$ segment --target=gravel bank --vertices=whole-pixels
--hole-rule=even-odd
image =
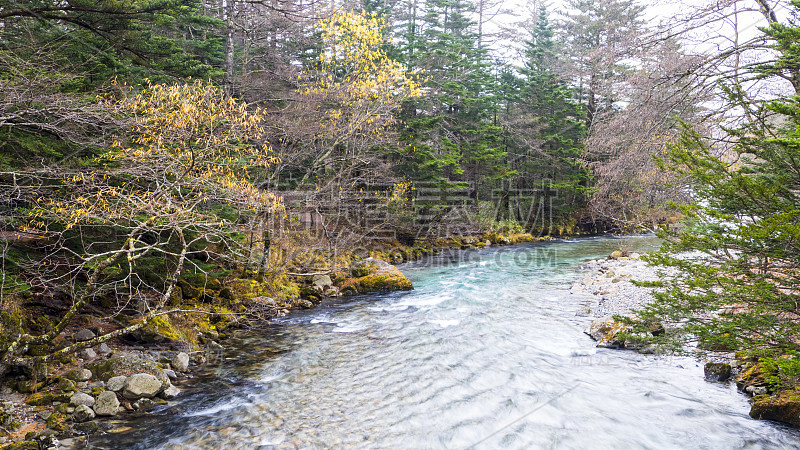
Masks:
[[[657,268],[648,265],[640,259],[639,254],[633,253],[627,256],[590,261],[583,265],[588,275],[572,285],[570,290],[574,293],[589,294],[594,297],[594,302],[589,307],[589,315],[597,318],[616,314],[629,315],[633,311],[653,301],[652,288],[639,287],[633,284],[630,280],[645,281],[657,281],[659,277]]]

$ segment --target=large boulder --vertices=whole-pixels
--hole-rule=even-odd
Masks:
[[[618,348],[624,344],[616,338],[621,333],[629,330],[629,327],[615,320],[610,316],[606,316],[593,321],[585,332],[597,342],[597,347],[608,348]]]
[[[153,398],[165,389],[161,380],[150,374],[141,373],[139,374],[134,374],[127,378],[122,393],[124,397],[131,400],[135,400],[141,398]]]
[[[160,378],[169,379],[164,373],[162,365],[151,359],[134,354],[116,354],[111,358],[95,360],[86,365],[95,375],[98,379],[108,382],[111,378],[119,376],[126,376],[138,373],[147,373]]]
[[[346,279],[338,288],[343,292],[369,293],[376,292],[386,292],[413,289],[411,281],[401,272],[394,266],[385,261],[371,257],[360,261],[353,262],[350,267],[352,278]]]
[[[97,398],[94,408],[95,413],[99,416],[113,416],[117,414],[120,404],[120,403],[115,393],[111,391],[103,391]]]
[[[764,395],[754,396],[750,414],[753,419],[773,420],[783,422],[796,426],[800,426],[800,394],[794,390],[786,390],[772,396]]]
[[[333,286],[333,282],[329,275],[314,275],[312,279],[312,286],[321,293]]]

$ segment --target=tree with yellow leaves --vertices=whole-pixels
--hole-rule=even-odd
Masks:
[[[395,123],[395,113],[405,99],[421,95],[422,91],[414,73],[410,73],[397,61],[390,58],[384,48],[391,43],[384,32],[385,24],[383,18],[362,11],[358,13],[350,12],[338,12],[317,23],[322,39],[320,54],[314,63],[300,73],[298,85],[299,98],[290,121],[282,126],[278,141],[287,147],[281,157],[284,165],[304,170],[303,180],[334,178],[340,182],[350,179],[355,167],[363,168],[376,164],[376,155],[372,150],[392,142],[394,138],[392,127]]]
[[[170,313],[169,300],[175,296],[180,277],[187,271],[203,271],[200,261],[223,258],[231,265],[245,265],[252,256],[243,236],[250,225],[283,208],[280,197],[253,187],[248,175],[254,167],[266,168],[276,161],[269,148],[262,144],[264,112],[228,97],[210,83],[196,81],[177,85],[148,85],[137,94],[131,90],[120,100],[107,99],[104,106],[119,115],[133,118],[131,128],[105,154],[85,164],[89,167],[39,174],[46,181],[28,216],[28,232],[39,236],[46,250],[42,265],[34,261],[27,268],[28,282],[34,289],[60,293],[70,305],[58,322],[45,333],[37,335],[21,333],[10,344],[3,357],[0,372],[12,366],[31,366],[34,360],[24,354],[31,345],[48,346],[92,301],[117,301],[115,311],[136,311],[135,316],[120,328],[85,342],[52,347],[50,353],[36,360],[43,363],[142,328],[160,316]]]

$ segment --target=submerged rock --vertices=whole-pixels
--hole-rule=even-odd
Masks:
[[[704,369],[705,379],[709,381],[720,382],[726,381],[730,378],[732,369],[729,364],[723,363],[710,362],[704,365]]]

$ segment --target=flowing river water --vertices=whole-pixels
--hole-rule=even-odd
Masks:
[[[116,431],[93,443],[99,448],[182,449],[206,448],[509,449],[547,448],[608,449],[737,449],[800,448],[800,431],[780,424],[749,419],[749,401],[731,385],[703,381],[702,365],[691,359],[640,355],[634,352],[598,349],[583,331],[591,319],[586,312],[591,298],[569,293],[571,283],[583,276],[580,263],[608,255],[622,244],[634,250],[650,250],[656,245],[653,238],[597,238],[534,244],[445,254],[399,267],[414,281],[415,291],[341,300],[285,317],[264,329],[240,334],[228,341],[218,363],[191,381],[177,403],[139,418],[119,421]]]

